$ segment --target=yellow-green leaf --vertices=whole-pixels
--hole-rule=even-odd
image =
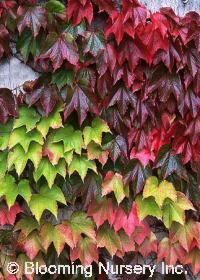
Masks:
[[[19,110],[19,116],[16,120],[15,118],[13,129],[19,128],[20,127],[25,126],[27,131],[28,132],[35,128],[37,123],[38,123],[40,119],[40,115],[36,112],[34,108],[29,108],[26,106],[21,106]]]
[[[54,183],[57,174],[60,174],[64,179],[66,175],[66,168],[64,159],[61,159],[57,165],[52,165],[47,158],[43,158],[40,163],[38,168],[34,171],[33,175],[36,182],[43,176],[45,177],[47,181],[50,188],[51,188]]]
[[[83,132],[84,138],[85,147],[86,146],[92,141],[96,143],[97,144],[101,145],[102,141],[102,134],[108,132],[110,132],[110,130],[106,122],[99,118],[95,118],[92,123],[92,125],[90,128],[89,126],[85,127]]]
[[[55,129],[57,129],[63,126],[62,123],[62,119],[60,113],[62,111],[62,107],[61,106],[57,106],[54,110],[54,111],[49,114],[48,117],[43,117],[37,125],[37,130],[40,131],[40,132],[45,139],[48,133],[50,128]]]
[[[38,222],[40,219],[44,211],[45,210],[49,210],[56,218],[58,209],[57,202],[59,202],[65,204],[66,204],[65,198],[60,188],[54,185],[51,189],[46,185],[45,185],[41,187],[39,192],[38,194],[34,194],[32,195],[30,203],[29,202],[30,209],[35,216]]]
[[[19,127],[21,128],[14,129],[12,133],[11,134],[9,141],[9,150],[18,144],[21,145],[26,153],[27,153],[31,142],[36,142],[41,145],[43,145],[44,141],[42,136],[40,132],[35,129],[29,132],[26,132],[26,128],[24,127]]]
[[[153,198],[151,197],[144,199],[143,200],[142,195],[138,195],[136,198],[136,201],[138,209],[138,214],[140,221],[141,221],[148,216],[153,216],[159,219],[163,218],[162,217],[162,212],[161,210]]]
[[[147,198],[152,196],[154,197],[156,202],[159,206],[160,207],[162,207],[164,202],[166,198],[170,198],[171,200],[175,202],[177,199],[177,194],[173,184],[165,180],[163,181],[159,184],[158,179],[155,177],[149,177],[146,182],[143,193],[143,198]]]
[[[68,168],[69,174],[70,175],[76,171],[77,171],[83,181],[87,174],[88,170],[89,169],[90,169],[97,173],[96,165],[94,161],[89,160],[84,156],[82,156],[74,155],[73,159],[71,163]]]

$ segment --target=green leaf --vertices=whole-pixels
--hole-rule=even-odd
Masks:
[[[26,180],[21,180],[18,186],[17,185],[15,182],[15,178],[10,175],[8,175],[4,177],[4,178],[0,183],[0,196],[4,196],[6,197],[6,201],[8,205],[9,208],[14,205],[15,202],[18,195],[22,196],[27,202],[29,202],[32,194],[30,189],[29,182]]]
[[[18,194],[22,197],[23,197],[25,201],[27,201],[28,204],[31,198],[32,194],[29,184],[29,181],[27,180],[21,180],[18,185]]]
[[[21,175],[25,168],[28,160],[30,160],[33,162],[35,169],[37,169],[42,158],[42,146],[35,142],[32,142],[29,147],[29,149],[27,153],[24,152],[24,150],[19,144],[13,148],[13,150],[9,152],[8,157],[8,170],[9,170],[13,167],[11,166],[15,166],[16,171],[19,176]]]
[[[68,165],[68,167],[71,163],[73,159],[73,151],[69,151],[69,152],[64,153],[63,157]]]
[[[52,142],[55,143],[60,142],[62,141],[64,145],[64,152],[68,152],[72,150],[74,150],[77,154],[81,154],[81,152],[83,144],[82,134],[81,131],[77,130],[75,131],[73,127],[70,125],[68,125],[63,128],[61,128],[54,133],[53,136]]]
[[[98,229],[97,238],[97,246],[101,248],[104,247],[105,247],[112,257],[115,255],[118,250],[122,250],[122,248],[120,238],[119,236],[113,229],[106,225],[104,225],[99,231]]]
[[[52,14],[50,15],[56,14],[60,14],[65,12],[65,7],[60,1],[56,0],[49,0],[46,4],[46,8],[48,12],[48,14]]]
[[[136,201],[138,209],[138,214],[140,221],[141,221],[148,216],[153,216],[159,219],[163,218],[162,217],[162,212],[161,210],[155,201],[152,197],[144,199],[142,199],[142,195],[138,195],[136,198]]]
[[[17,185],[16,185],[14,177],[10,176],[12,175],[8,175],[4,177],[5,178],[1,181],[0,188],[0,197],[4,196],[6,197],[6,201],[9,208],[13,205],[14,205],[16,199],[18,195]]]
[[[17,42],[17,50],[19,50],[23,57],[25,61],[25,63],[28,59],[30,54],[34,55],[32,56],[34,57],[40,54],[40,48],[41,44],[44,34],[41,33],[35,38],[32,37],[32,34],[30,30],[26,28],[22,33],[19,38]]]
[[[39,230],[39,225],[38,223],[34,218],[30,217],[26,217],[24,218],[19,220],[15,226],[14,230],[17,231],[21,231],[25,238],[27,238],[29,234],[33,232],[35,230]]]
[[[65,198],[60,188],[54,185],[51,189],[46,185],[45,185],[40,188],[39,194],[34,194],[32,195],[30,203],[29,202],[30,209],[35,216],[38,222],[40,219],[44,211],[45,210],[49,210],[56,218],[58,209],[57,202],[59,202],[65,204],[66,204]]]
[[[56,84],[59,89],[61,89],[65,86],[67,85],[72,86],[73,86],[74,77],[74,73],[73,70],[67,70],[63,67],[61,68],[52,74],[52,83]]]
[[[94,222],[88,217],[86,213],[80,211],[74,212],[71,217],[69,223],[71,229],[75,245],[80,240],[81,234],[83,234],[89,237],[94,240],[96,236],[94,228],[95,226]]]
[[[93,56],[97,56],[98,52],[105,49],[105,46],[103,42],[103,38],[100,35],[100,34],[93,32],[86,32],[86,46],[84,50],[84,53],[90,52]]]
[[[8,123],[4,124],[0,124],[0,150],[4,150],[7,149],[10,137],[10,135],[12,131],[13,127],[13,121],[9,121]]]
[[[173,222],[177,222],[181,224],[182,225],[184,225],[185,221],[185,214],[184,210],[179,207],[175,201],[175,203],[169,200],[165,203],[163,210],[163,221],[167,229],[168,227],[168,230],[171,226]]]
[[[54,183],[57,174],[60,174],[64,179],[66,175],[66,169],[65,162],[62,158],[56,166],[53,166],[49,161],[47,158],[43,158],[40,163],[38,169],[34,171],[33,175],[36,182],[43,176],[45,177],[47,181],[50,188],[51,188]]]
[[[6,173],[7,169],[7,158],[8,154],[5,150],[4,152],[0,152],[0,179],[1,181],[4,177]]]
[[[92,141],[93,141],[97,144],[101,145],[102,140],[102,136],[103,132],[110,132],[110,130],[108,126],[105,121],[102,120],[98,118],[95,118],[92,123],[92,127],[88,127],[90,126],[85,127],[83,132],[85,145],[86,146]]]
[[[83,182],[87,174],[88,170],[89,169],[90,169],[97,173],[96,165],[95,162],[92,161],[87,159],[85,156],[81,156],[75,155],[68,169],[70,177],[76,170],[80,176]]]
[[[159,184],[158,179],[155,177],[149,177],[146,182],[143,193],[143,198],[147,198],[152,196],[154,197],[156,202],[161,208],[166,198],[170,198],[171,200],[175,202],[177,199],[177,194],[173,184],[165,180],[163,181]]]
[[[78,36],[79,35],[85,34],[84,33],[86,30],[86,26],[85,21],[82,21],[79,25],[75,26],[74,27],[73,23],[66,23],[65,30],[65,32],[70,33],[73,37],[75,40]]]
[[[57,129],[63,126],[62,123],[62,119],[60,113],[62,110],[62,106],[58,106],[47,116],[49,117],[42,117],[40,121],[37,125],[37,130],[40,131],[40,132],[45,139],[48,133],[50,128]]]
[[[35,142],[40,143],[38,144],[43,145],[44,141],[42,136],[40,132],[35,129],[27,133],[25,127],[21,127],[14,130],[13,131],[10,137],[9,144],[9,150],[18,144],[20,144],[23,148],[24,150],[27,154],[29,147],[30,143],[34,141]]]
[[[15,119],[14,123],[13,128],[14,129],[24,126],[26,127],[27,131],[28,132],[36,128],[36,124],[38,123],[40,119],[40,115],[36,112],[34,108],[30,108],[26,106],[22,106],[24,107],[20,107],[19,112],[19,118]]]

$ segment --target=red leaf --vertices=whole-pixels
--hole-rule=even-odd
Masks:
[[[169,70],[171,73],[172,71],[174,66],[176,65],[178,69],[182,64],[183,56],[183,51],[181,42],[178,39],[174,42],[170,40],[169,43],[168,49],[166,51],[164,50],[160,50],[154,58],[153,64],[157,65],[162,61]]]
[[[5,54],[6,56],[10,54],[11,50],[9,45],[10,41],[10,38],[8,30],[6,29],[4,25],[0,24],[0,60]]]
[[[143,243],[138,247],[138,251],[143,255],[143,257],[147,258],[150,253],[153,252],[157,253],[158,243],[157,239],[154,233],[151,232],[150,236],[146,237]]]
[[[99,254],[97,248],[97,246],[91,238],[86,237],[80,239],[77,245],[74,249],[70,249],[70,257],[71,261],[76,261],[74,260],[80,259],[81,262],[83,266],[87,266],[92,264],[94,262],[98,263]]]
[[[158,264],[164,258],[167,265],[172,265],[174,266],[178,260],[181,261],[183,261],[186,255],[186,251],[183,248],[178,242],[176,243],[171,243],[169,239],[168,238],[164,238],[159,244],[158,249],[158,253],[157,260]]]
[[[111,44],[107,44],[105,49],[100,52],[97,58],[97,68],[98,72],[102,77],[106,72],[108,68],[112,74],[115,67],[117,59],[117,53],[115,49]]]
[[[142,6],[138,7],[136,7],[132,9],[132,13],[134,24],[135,28],[136,27],[140,24],[142,23],[144,26],[146,23],[147,15],[147,11],[146,7]]]
[[[175,73],[176,72],[169,73],[165,68],[161,67],[157,67],[153,73],[151,80],[150,80],[147,92],[149,94],[153,92],[158,91],[158,95],[161,102],[167,102],[170,97],[171,94],[173,94],[177,101],[181,101],[180,100],[183,95],[184,91],[179,74]]]
[[[47,83],[43,82],[39,79],[37,80],[36,80],[32,90],[29,96],[28,101],[29,106],[31,106],[35,104],[39,104],[42,108],[43,111],[46,116],[53,110],[56,104],[59,99],[59,96],[57,87],[55,85],[51,85]]]
[[[151,58],[149,54],[149,50],[141,41],[138,37],[134,40],[128,39],[124,40],[122,44],[120,45],[118,53],[118,61],[121,67],[126,61],[129,65],[129,67],[132,72],[133,72],[141,59],[146,60],[144,61],[150,62]]]
[[[114,9],[115,11],[115,7],[113,1],[109,0],[96,0],[94,1],[98,4],[100,11],[100,12],[102,11],[106,11],[109,15]]]
[[[74,110],[77,111],[78,116],[80,125],[82,125],[82,124],[86,118],[89,111],[90,110],[97,114],[98,109],[95,103],[91,102],[89,98],[88,99],[89,92],[87,96],[86,95],[82,88],[77,85],[78,86],[75,86],[73,94],[71,100],[65,107],[64,111],[64,115],[65,121]]]
[[[117,137],[110,142],[105,145],[105,149],[108,149],[109,151],[110,156],[114,163],[116,162],[119,157],[128,158],[128,150],[126,141],[122,136],[118,135]]]
[[[4,205],[4,206],[0,208],[0,225],[4,225],[9,224],[14,225],[16,218],[17,214],[22,213],[20,212],[24,212],[23,211],[19,205],[18,203],[15,203],[9,210],[8,207]]]
[[[0,3],[0,17],[4,14],[2,13],[7,13],[8,11],[14,7],[15,7],[16,3],[14,0],[2,0]]]
[[[23,234],[20,234],[19,238],[18,239],[19,245],[26,253],[26,254],[29,258],[32,261],[37,255],[42,248],[40,239],[38,233],[34,231],[33,233],[29,234],[30,235],[26,238],[24,238]]]
[[[78,25],[84,18],[87,19],[88,23],[91,24],[93,17],[93,8],[92,3],[88,0],[84,1],[85,4],[83,6],[83,1],[77,0],[70,0],[68,1],[67,12],[67,16],[69,21],[72,17],[74,25]]]
[[[121,13],[116,12],[114,13],[116,14],[112,13],[112,20],[110,19],[107,24],[106,27],[105,33],[106,39],[112,33],[114,34],[118,45],[120,44],[123,38],[125,33],[129,35],[130,37],[134,38],[135,32],[134,26],[132,21],[130,19],[126,19],[126,15],[121,14]]]
[[[130,212],[127,217],[127,221],[125,225],[124,226],[124,231],[128,234],[126,235],[131,236],[134,231],[136,227],[140,225],[138,217],[137,208],[136,203],[133,203],[132,208]]]
[[[48,65],[51,60],[54,71],[61,67],[64,61],[66,60],[73,65],[77,65],[79,58],[77,47],[75,42],[70,42],[67,38],[64,33],[59,37],[58,38],[56,34],[50,33],[49,36],[49,40],[52,40],[53,44],[52,47],[43,54],[42,54],[37,58],[37,62],[41,65],[44,70],[48,70]]]
[[[184,56],[183,63],[188,67],[191,74],[193,78],[194,78],[197,73],[198,69],[199,71],[200,64],[200,60],[198,51],[195,49],[191,48],[189,49],[188,49]]]
[[[189,111],[193,117],[196,118],[198,114],[198,111],[200,107],[200,97],[196,94],[193,92],[191,88],[189,88],[186,92],[178,107],[179,111],[181,114],[183,118]]]
[[[130,91],[125,88],[122,87],[118,89],[112,98],[108,106],[108,107],[115,106],[113,105],[117,104],[118,109],[121,114],[121,115],[125,115],[127,111],[129,106],[130,106],[133,108],[137,107],[136,106],[136,98],[134,94]]]
[[[113,208],[112,201],[109,199],[104,198],[99,202],[95,200],[92,201],[89,206],[88,211],[88,215],[93,217],[98,229],[105,221],[108,221],[110,225],[113,225],[115,218],[116,214],[116,210]]]
[[[0,122],[5,123],[7,122],[10,117],[17,117],[18,115],[18,107],[16,101],[16,99],[12,92],[9,89],[5,88],[1,88],[0,91]]]
[[[140,5],[137,0],[134,1],[130,0],[124,0],[122,3],[122,7],[120,13],[115,10],[110,11],[110,18],[108,21],[105,32],[106,37],[108,37],[112,32],[114,35],[118,45],[119,45],[123,38],[126,32],[129,36],[133,38],[135,37],[136,27],[140,24],[144,24],[146,20],[147,12],[146,8]]]
[[[139,35],[140,38],[142,42],[146,47],[149,51],[151,55],[151,58],[149,59],[149,63],[151,63],[154,56],[159,49],[165,50],[166,51],[168,47],[169,43],[168,37],[167,34],[168,24],[165,17],[158,13],[151,15],[151,22],[146,26],[142,28],[140,28]]]
[[[169,24],[166,17],[160,13],[158,12],[157,12],[153,14],[152,13],[150,17],[152,30],[157,30],[155,29],[159,30],[163,38],[167,35],[167,32],[169,28]]]
[[[133,159],[138,159],[143,165],[145,167],[147,166],[150,160],[153,161],[155,160],[155,156],[154,153],[147,149],[145,149],[145,148],[139,151],[136,151],[136,150],[134,147],[131,151],[130,158]]]
[[[46,11],[44,7],[38,6],[30,6],[27,8],[20,6],[18,9],[17,13],[18,15],[17,26],[20,33],[20,34],[23,32],[26,27],[30,28],[35,38],[39,33],[40,29],[42,26],[45,30],[47,25]]]

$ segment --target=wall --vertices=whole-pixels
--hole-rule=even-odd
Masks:
[[[173,8],[178,15],[182,16],[186,14],[187,12],[191,11],[195,11],[199,13],[200,13],[200,0],[141,0],[141,2],[145,4],[149,10],[154,11],[156,11],[160,9],[160,7],[169,7]],[[185,5],[184,3],[185,1]]]

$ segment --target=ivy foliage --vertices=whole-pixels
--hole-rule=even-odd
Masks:
[[[200,46],[199,42],[200,26],[200,17],[195,11],[179,18],[170,8],[164,8],[155,13],[149,13],[138,0],[109,1],[95,0],[42,1],[30,0],[0,1],[0,59],[12,55],[11,43],[16,42],[16,49],[22,60],[40,74],[39,79],[25,82],[16,95],[9,89],[0,88],[0,203],[1,247],[0,260],[6,260],[0,271],[0,279],[10,279],[6,270],[6,264],[14,260],[19,264],[21,269],[13,279],[35,279],[34,275],[24,275],[24,263],[29,260],[43,264],[57,263],[89,265],[117,257],[128,263],[137,263],[138,258],[153,259],[154,263],[162,261],[170,265],[180,263],[188,270],[192,269],[192,277],[200,277],[200,222],[199,218],[200,154]],[[105,277],[94,274],[95,280]],[[82,279],[80,275],[76,275],[77,279]],[[68,279],[72,276],[62,276]]]

